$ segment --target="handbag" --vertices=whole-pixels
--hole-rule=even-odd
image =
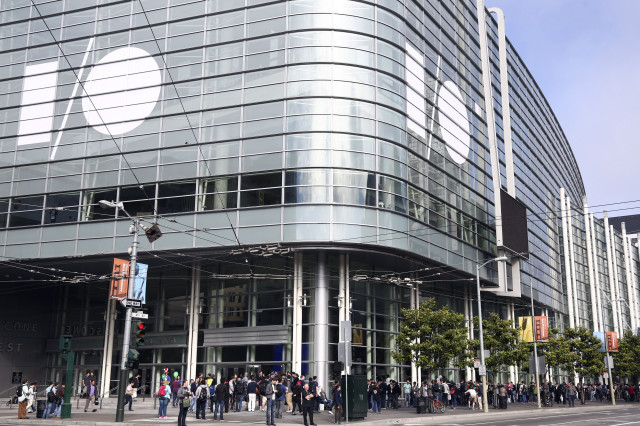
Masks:
[[[190,406],[190,400],[186,397],[184,397],[182,401],[182,407],[185,408],[191,407]]]

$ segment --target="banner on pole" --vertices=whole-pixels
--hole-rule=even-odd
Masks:
[[[613,331],[614,332],[606,332],[605,335],[607,347],[609,352],[618,352],[618,341],[617,332]]]
[[[526,342],[533,342],[534,328],[535,330],[536,342],[549,342],[548,325],[548,321],[547,316],[538,316],[534,317],[534,325],[532,323],[530,315],[525,317],[519,317],[520,335],[521,341]]]
[[[137,299],[142,301],[142,305],[146,303],[146,289],[147,279],[148,265],[140,263],[136,263],[136,267],[134,285],[134,294],[132,298]]]
[[[110,298],[113,299],[121,300],[127,297],[128,289],[129,261],[115,258],[114,261],[112,270],[110,290]]]

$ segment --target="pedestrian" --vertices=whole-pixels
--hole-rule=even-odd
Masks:
[[[248,411],[251,412],[255,411],[256,402],[256,398],[258,395],[258,387],[255,381],[255,377],[252,376],[247,384],[248,406]]]
[[[53,414],[54,417],[60,417],[61,411],[61,407],[64,401],[64,397],[66,385],[62,384],[63,385],[57,386],[55,394],[55,404],[56,404],[54,413]]]
[[[205,380],[202,380],[197,388],[195,393],[196,403],[196,419],[202,418],[202,420],[206,420],[205,416],[206,412],[206,405],[209,395],[208,387]]]
[[[191,393],[189,383],[185,380],[182,386],[178,391],[179,409],[178,422],[178,426],[186,426],[186,418],[190,405],[190,399]]]
[[[469,410],[475,410],[475,406],[477,403],[477,394],[476,390],[470,387],[470,388],[466,390],[465,395],[467,395],[468,406]]]
[[[87,370],[83,379],[82,397],[85,398],[89,388],[91,380],[90,375],[91,377],[91,371]]]
[[[341,420],[343,407],[343,399],[341,393],[341,386],[342,385],[338,384],[335,389],[333,395],[333,406],[334,420],[334,424],[341,424]]]
[[[224,420],[223,415],[225,408],[225,396],[227,392],[225,385],[227,379],[223,378],[220,384],[216,386],[215,393],[216,402],[215,407],[214,416],[214,420],[217,420],[218,410],[220,413],[220,420]]]
[[[277,378],[276,390],[275,394],[276,398],[275,403],[275,419],[282,419],[282,407],[285,402],[287,391],[286,385],[285,387],[282,382],[282,378]]]
[[[302,385],[300,380],[295,380],[298,378],[294,376],[294,382],[295,382],[292,386],[292,415],[296,415],[296,406],[297,406],[299,414],[303,414],[302,401]]]
[[[314,402],[314,396],[309,389],[309,384],[306,383],[303,387],[301,393],[303,413],[304,422],[304,426],[315,425],[313,420]]]
[[[193,380],[195,379],[191,379],[189,384],[190,396],[190,401],[189,412],[195,413],[196,406],[196,402],[195,393],[197,389],[198,385],[199,379]]]
[[[132,377],[129,381],[129,383],[126,388],[125,393],[125,400],[124,405],[125,407],[128,403],[129,405],[128,411],[133,411],[132,406],[134,391],[135,380]]]
[[[165,380],[161,384],[157,393],[159,403],[158,418],[162,419],[167,418],[167,407],[170,401],[171,389],[169,385],[169,381]]]
[[[33,413],[34,409],[33,408],[37,390],[36,388],[36,384],[35,382],[29,385],[27,396],[27,407],[26,409],[27,413]]]
[[[236,412],[242,412],[242,405],[246,389],[245,383],[244,383],[242,378],[238,377],[235,382],[234,386],[234,390],[236,406]]]
[[[575,407],[575,402],[577,391],[575,386],[573,382],[570,382],[567,387],[566,393],[569,407]]]
[[[271,378],[270,383],[267,383],[265,388],[266,406],[266,425],[274,425],[275,410],[276,392],[276,388],[277,384],[275,376]]]
[[[47,403],[43,414],[43,418],[49,418],[53,414],[56,409],[56,382],[51,381],[49,385],[45,390],[45,396]]]
[[[217,385],[217,381],[215,377],[212,377],[212,381],[209,385],[209,408],[210,414],[213,414],[216,401],[215,390]]]
[[[181,386],[181,381],[179,376],[175,377],[173,381],[172,381],[170,386],[172,398],[172,406],[174,407],[176,406],[177,394]]]
[[[96,381],[92,380],[87,391],[87,396],[85,405],[84,412],[87,412],[90,404],[94,404],[97,397],[97,387],[95,386],[95,382]],[[98,410],[94,408],[93,407],[92,412],[96,412]]]
[[[18,399],[18,419],[28,419],[26,411],[28,400],[29,384],[28,380],[24,380],[22,384],[17,388],[16,392]]]

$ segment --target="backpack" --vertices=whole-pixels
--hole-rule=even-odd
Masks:
[[[166,395],[166,389],[165,385],[162,385],[159,390],[158,392],[158,396],[161,397],[167,396]]]
[[[202,388],[201,390],[198,398],[201,402],[206,401],[207,397],[207,394],[205,388]]]
[[[276,388],[276,393],[275,391],[276,398],[280,398],[282,395],[283,394],[282,387],[281,385],[277,385]]]
[[[57,402],[57,398],[58,399],[55,393],[52,388],[47,394],[47,402],[52,403],[53,403]]]
[[[243,382],[239,379],[238,379],[235,384],[234,391],[236,395],[243,395],[244,393],[244,386]]]
[[[263,395],[267,394],[266,393],[266,389],[267,383],[266,379],[262,379],[259,385],[260,394]]]

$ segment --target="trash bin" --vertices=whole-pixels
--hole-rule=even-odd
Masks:
[[[36,413],[36,417],[39,418],[43,418],[44,412],[47,406],[47,402],[46,399],[39,399],[38,401],[37,399]]]

